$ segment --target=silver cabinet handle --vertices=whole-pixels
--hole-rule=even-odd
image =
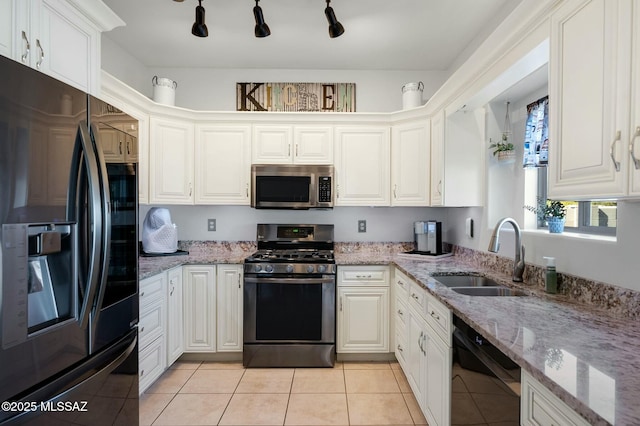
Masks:
[[[249,185],[247,182],[246,187],[246,196],[249,197]]]
[[[403,281],[399,280],[398,279],[397,284],[403,287],[405,286],[405,283]]]
[[[632,159],[636,170],[640,169],[640,159],[636,158],[634,154],[634,148],[636,139],[640,136],[640,126],[636,127],[635,132],[631,140],[629,145],[629,149],[630,155]]]
[[[397,345],[397,350],[400,350],[398,351],[403,352],[403,348],[399,345]]]
[[[340,303],[339,310],[342,311],[343,311],[343,298],[341,295],[340,299]]]
[[[145,328],[143,327],[145,326],[141,327],[140,332],[141,335],[143,333]]]
[[[143,292],[141,292],[139,296],[140,297],[142,297],[146,294]]]
[[[336,185],[336,198],[339,198],[340,194],[339,196],[340,192],[339,193],[340,186],[338,185]]]
[[[291,144],[289,144],[288,147],[288,156],[291,156]]]
[[[189,196],[193,195],[192,194],[192,184],[190,181],[189,186]]]
[[[617,130],[616,135],[616,136],[613,142],[611,143],[610,148],[610,155],[611,159],[614,164],[616,172],[620,172],[620,162],[616,160],[615,155],[614,149],[616,144],[621,138],[621,132]]]
[[[298,157],[299,155],[299,146],[296,142],[295,149],[295,157]]]
[[[423,351],[424,353],[422,345],[422,340],[424,333],[422,330],[418,339],[418,345],[422,353]]]
[[[175,286],[174,288],[173,286],[170,292],[170,296],[172,296],[175,290]]]
[[[21,57],[22,62],[25,64],[30,52],[30,43],[28,39],[25,31],[22,31],[22,38],[26,43],[26,47],[24,52],[22,56]]]
[[[394,184],[393,195],[394,193],[394,199],[397,199],[397,184]]]
[[[41,44],[39,39],[36,39],[36,47],[39,49],[40,53],[39,59],[36,64],[36,68],[39,69],[40,69],[44,59],[44,51]]]
[[[440,316],[435,313],[436,312],[432,310],[430,314],[430,316],[434,318],[439,321],[440,320]]]
[[[128,140],[126,145],[127,149],[127,155],[130,155],[131,153],[131,148],[130,143]]]
[[[423,334],[423,343],[426,343],[427,337],[427,335],[425,334]],[[426,357],[427,353],[426,355],[426,350],[423,345],[421,348],[423,352],[423,353]]]
[[[119,142],[119,154],[122,155],[123,153],[123,144],[121,139]]]
[[[418,295],[414,294],[416,293],[411,293],[411,297],[415,299],[417,301],[419,301],[420,300]]]
[[[401,316],[403,316],[404,315],[402,311],[399,309],[398,308],[397,313]]]
[[[144,372],[146,371],[142,370],[140,372],[140,377],[143,377],[144,376]]]
[[[368,274],[370,275],[356,275],[356,278],[359,279],[371,279],[372,277],[372,275]]]

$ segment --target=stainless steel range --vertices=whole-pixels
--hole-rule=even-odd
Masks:
[[[333,252],[334,226],[329,225],[257,224],[257,252],[245,259],[244,272],[244,330],[243,363],[245,367],[332,367],[335,361],[336,277],[336,270]]]

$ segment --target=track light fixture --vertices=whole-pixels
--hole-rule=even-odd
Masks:
[[[205,10],[202,6],[202,0],[198,0],[199,4],[196,8],[195,21],[192,27],[192,34],[198,37],[208,37],[208,31],[207,27],[205,23]]]
[[[332,39],[338,37],[344,33],[344,28],[341,23],[337,19],[333,9],[330,5],[330,0],[326,0],[327,6],[325,9],[325,13],[327,20],[329,24],[329,34]]]
[[[253,9],[254,16],[256,25],[255,26],[255,37],[261,38],[269,36],[271,33],[269,28],[267,24],[265,23],[262,10],[258,4],[260,0],[256,0],[256,5]]]

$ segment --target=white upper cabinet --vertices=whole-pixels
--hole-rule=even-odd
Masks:
[[[149,182],[150,204],[193,204],[194,196],[193,192],[194,158],[194,125],[185,121],[151,117],[150,122],[150,166],[149,170],[150,178]]]
[[[336,178],[336,206],[390,206],[390,131],[388,126],[369,126],[342,126],[336,128],[336,151],[335,156]]]
[[[448,115],[443,109],[431,118],[431,205],[452,207],[467,206],[481,206],[484,202],[484,175],[485,151],[484,147],[486,114],[484,108],[479,108],[473,111],[458,111]]]
[[[632,5],[630,0],[613,1],[599,0],[569,0],[562,3],[551,19],[550,86],[549,96],[552,101],[550,110],[549,197],[564,199],[588,199],[622,197],[628,194],[627,185],[631,163],[629,146],[639,122],[629,126],[630,106],[630,85],[632,79],[637,92],[638,69],[631,75],[631,58],[632,54],[637,67],[637,51],[632,52],[632,20],[636,35],[634,50],[638,50],[637,37],[639,28],[638,11],[632,19]],[[632,2],[636,10],[638,2]]]
[[[640,5],[637,1],[633,3],[632,15],[633,35],[631,54],[632,54],[632,63],[631,74],[632,78],[631,85],[631,119],[629,137],[630,142],[629,144],[630,172],[629,195],[635,198],[640,197]]]
[[[43,72],[77,88],[96,95],[100,94],[100,73],[101,69],[100,46],[101,32],[110,30],[117,26],[125,25],[123,21],[100,0],[90,2],[75,0],[0,0],[0,54]]]
[[[195,204],[204,204],[250,205],[250,175],[251,125],[229,125],[203,124],[196,126],[195,135]]]
[[[287,164],[291,163],[302,164],[333,164],[333,126],[313,125],[287,125],[261,124],[253,126],[252,153],[252,164]]]
[[[429,196],[430,178],[429,174],[430,166],[430,125],[428,119],[421,119],[396,125],[392,129],[391,152],[391,183],[392,187],[391,206],[428,206],[430,202]]]

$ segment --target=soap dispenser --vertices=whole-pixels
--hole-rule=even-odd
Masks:
[[[555,258],[553,257],[546,257],[546,256],[542,258],[544,258],[547,262],[546,270],[545,289],[547,293],[553,294],[557,294],[557,276]]]

